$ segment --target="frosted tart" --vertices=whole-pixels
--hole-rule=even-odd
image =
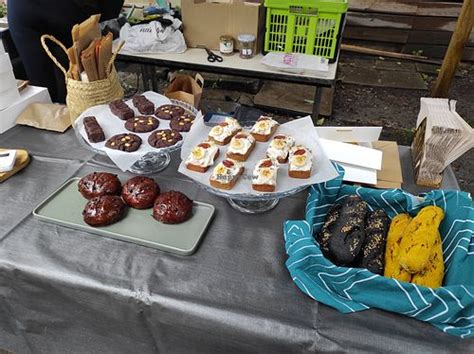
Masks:
[[[242,130],[241,126],[236,119],[230,117],[226,117],[224,122],[220,123],[212,128],[209,134],[209,140],[213,141],[219,145],[226,145],[231,141],[232,137]]]
[[[233,188],[244,171],[244,164],[240,162],[233,160],[229,159],[225,159],[216,166],[213,171],[210,177],[210,184],[215,188],[229,190]]]
[[[274,120],[270,117],[266,116],[261,116],[254,125],[251,130],[252,136],[259,142],[267,142],[275,132],[280,124]]]
[[[190,154],[185,162],[187,169],[197,172],[204,173],[212,166],[219,155],[219,148],[214,142],[210,141],[206,141],[193,148]]]
[[[227,150],[226,156],[231,159],[242,162],[245,162],[256,145],[256,141],[254,137],[250,134],[246,132],[239,132],[231,139],[229,147]]]
[[[290,149],[289,158],[289,166],[288,171],[289,177],[295,178],[304,179],[310,178],[312,170],[312,164],[313,164],[311,151],[307,148],[301,145],[297,145]]]
[[[274,192],[276,188],[277,176],[279,165],[277,161],[267,158],[268,159],[263,159],[258,162],[254,169],[252,177],[252,187],[255,191],[264,192]]]
[[[277,161],[280,163],[287,163],[290,149],[294,146],[295,142],[294,138],[288,135],[280,134],[275,136],[270,144],[267,149],[266,153],[267,157]]]

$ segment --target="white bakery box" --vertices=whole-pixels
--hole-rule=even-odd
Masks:
[[[32,103],[51,103],[51,99],[48,91],[46,88],[34,86],[28,86],[19,93],[19,99],[12,104],[7,108],[3,110],[0,110],[0,134],[13,127],[15,124],[17,118],[26,108],[26,107]]]
[[[13,73],[13,69],[8,53],[0,54],[0,110],[3,110],[8,107],[14,102],[18,101],[20,98],[16,83],[16,80]]]

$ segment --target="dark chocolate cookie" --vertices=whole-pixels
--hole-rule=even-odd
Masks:
[[[123,120],[126,120],[134,117],[135,114],[133,110],[122,100],[117,100],[112,102],[108,105],[112,113],[118,117]]]
[[[119,134],[114,136],[107,140],[105,146],[109,148],[126,152],[133,152],[139,149],[142,142],[142,139],[138,136],[134,134],[129,134],[125,133],[123,134]]]
[[[383,275],[385,262],[385,250],[390,221],[385,212],[381,208],[367,214],[365,229],[365,239],[363,244],[359,262],[357,262],[357,267],[365,268],[374,273],[377,274]]]
[[[105,140],[105,136],[103,131],[101,127],[94,116],[88,116],[90,117],[85,117],[83,120],[83,124],[87,135],[90,142],[95,143],[101,142]]]
[[[153,115],[155,108],[154,104],[144,96],[142,95],[137,95],[132,98],[132,102],[133,104],[141,114],[146,115]]]
[[[179,116],[185,113],[185,110],[181,107],[174,105],[164,105],[159,107],[158,107],[155,113],[155,114],[158,118],[166,120],[170,120],[175,117]]]
[[[78,183],[78,189],[82,196],[87,199],[91,199],[99,196],[106,195],[119,195],[122,187],[117,175],[105,172],[93,172],[83,177]]]
[[[170,125],[171,128],[181,132],[187,132],[190,130],[195,118],[195,117],[189,114],[185,113],[177,117],[172,118]]]
[[[106,195],[91,199],[86,205],[83,211],[83,216],[84,220],[88,225],[95,226],[104,226],[112,224],[118,221],[122,218],[124,214],[125,206],[121,198],[117,196]]]
[[[181,223],[189,219],[192,215],[192,211],[193,201],[181,192],[175,191],[170,191],[161,194],[156,198],[153,209],[153,216],[156,220],[166,224],[174,224]]]
[[[140,176],[138,176],[130,179],[125,183],[122,189],[122,197],[125,202],[130,206],[137,209],[146,209],[152,207],[155,199],[160,194],[160,189],[158,185],[152,178]]]
[[[148,143],[153,147],[158,148],[162,148],[171,146],[175,145],[178,141],[182,140],[182,136],[178,131],[170,129],[166,129],[162,130],[158,130],[154,132],[150,135],[148,139]]]
[[[125,126],[126,129],[132,132],[143,133],[149,132],[155,130],[159,125],[159,120],[153,117],[149,116],[137,116],[139,117],[132,118],[126,121]]]
[[[350,265],[356,258],[359,254],[365,239],[365,219],[367,212],[367,204],[358,195],[350,195],[345,198],[340,209],[339,216],[334,224],[329,229],[331,235],[328,240],[328,248],[331,255],[331,260],[337,265],[343,266]]]

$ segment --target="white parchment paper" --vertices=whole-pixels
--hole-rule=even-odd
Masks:
[[[328,181],[337,177],[338,174],[321,147],[310,116],[299,119],[280,125],[275,134],[288,134],[295,138],[296,144],[300,144],[307,147],[312,151],[313,157],[313,165],[311,177],[307,179],[296,179],[288,177],[288,163],[280,165],[278,172],[276,189],[274,193],[280,193],[289,191],[299,187]],[[228,145],[220,147],[220,156],[213,166],[205,173],[194,172],[187,169],[184,162],[194,147],[207,139],[211,127],[205,125],[202,117],[198,117],[195,121],[191,130],[182,146],[181,155],[182,160],[178,171],[198,182],[206,185],[210,187],[209,178],[214,167],[225,158]],[[262,194],[252,189],[252,176],[253,170],[258,161],[266,157],[266,150],[272,139],[265,143],[257,142],[256,146],[245,163],[245,171],[232,190],[226,191],[230,194]]]
[[[83,118],[89,116],[95,116],[97,120],[104,132],[106,140],[117,134],[130,133],[124,126],[126,122],[120,119],[111,112],[108,105],[100,105],[91,108],[82,113],[79,117],[76,123],[76,127],[86,142],[94,148],[105,152],[114,163],[123,171],[128,170],[132,165],[146,154],[150,152],[159,152],[159,149],[151,147],[148,143],[148,138],[152,132],[144,133],[132,133],[141,137],[143,143],[137,151],[129,153],[117,150],[110,149],[105,147],[105,142],[95,143],[89,142],[84,126],[82,122]],[[155,109],[162,105],[171,104],[171,101],[166,97],[151,91],[142,94],[155,104]],[[157,130],[164,129],[169,129],[170,121],[159,119],[160,124]],[[125,102],[134,110],[136,116],[141,115],[133,105],[131,99]],[[184,139],[187,133],[181,133]]]

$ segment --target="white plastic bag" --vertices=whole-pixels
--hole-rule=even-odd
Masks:
[[[172,20],[173,24],[165,28],[162,26],[160,22],[154,21],[146,24],[131,26],[128,23],[123,26],[120,32],[120,40],[125,41],[124,50],[132,52],[143,53],[183,53],[187,49],[184,37],[182,33],[179,29],[182,21],[166,16],[164,18]]]
[[[287,53],[269,52],[262,60],[262,64],[263,64],[277,70],[295,73],[302,73],[306,71],[312,71],[327,72],[329,68],[328,60],[326,58],[310,55],[295,53]]]

